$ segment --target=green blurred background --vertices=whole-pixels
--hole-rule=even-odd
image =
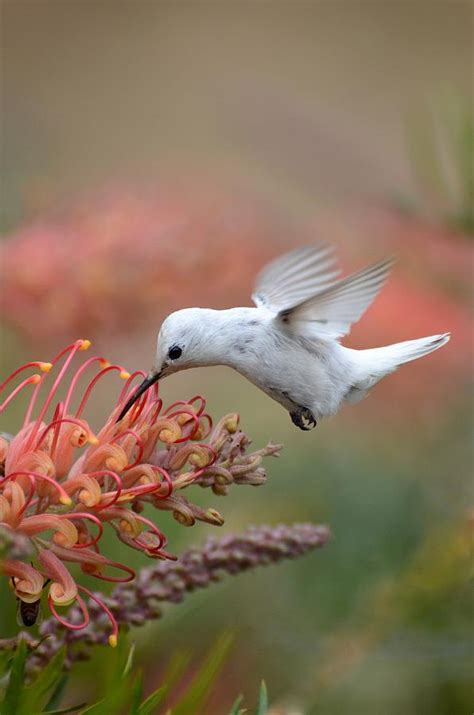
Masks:
[[[164,402],[204,393],[213,417],[236,410],[257,446],[271,438],[286,445],[280,460],[267,462],[269,480],[263,488],[235,488],[225,500],[204,494],[202,500],[225,514],[224,531],[240,531],[250,523],[309,521],[329,523],[334,538],[324,550],[296,562],[228,580],[171,608],[161,622],[135,633],[150,689],[177,648],[190,648],[198,660],[225,629],[235,632],[235,644],[207,712],[224,713],[238,693],[255,694],[262,676],[267,680],[275,713],[448,715],[473,711],[472,593],[468,576],[472,498],[471,406],[469,392],[472,347],[470,310],[472,259],[472,4],[467,2],[251,1],[211,2],[2,0],[3,119],[2,216],[2,374],[28,359],[49,359],[69,338],[90,337],[109,359],[133,368],[149,369],[158,322],[171,309],[186,305],[245,305],[254,274],[267,258],[283,250],[319,238],[337,245],[349,270],[392,251],[400,258],[390,285],[346,343],[361,348],[452,330],[454,339],[442,351],[405,367],[378,387],[364,403],[346,409],[308,435],[297,431],[280,408],[231,371],[215,368],[176,375],[162,384]],[[160,521],[175,554],[218,530],[204,524],[185,530],[165,514]],[[70,693],[94,694],[101,653],[77,671]],[[0,621],[3,634],[14,633],[14,603],[5,589]],[[20,406],[1,417],[0,428],[14,432],[20,420]],[[105,415],[115,393],[113,384],[96,409],[96,421]]]

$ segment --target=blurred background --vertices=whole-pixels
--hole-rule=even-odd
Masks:
[[[90,337],[97,351],[131,369],[149,369],[160,319],[176,307],[247,305],[254,275],[266,260],[284,250],[319,239],[336,245],[348,271],[393,252],[400,258],[388,286],[344,344],[369,347],[451,330],[454,338],[446,348],[404,368],[377,387],[368,399],[305,434],[292,426],[285,411],[227,369],[196,370],[170,377],[162,386],[164,402],[204,394],[213,417],[235,410],[257,446],[271,439],[285,444],[280,460],[267,463],[269,478],[265,487],[236,489],[224,500],[205,494],[205,502],[226,515],[223,531],[239,531],[250,523],[312,521],[330,524],[334,539],[325,549],[302,560],[226,581],[171,608],[160,622],[135,634],[150,689],[158,680],[175,649],[190,649],[198,661],[225,629],[235,633],[235,643],[207,712],[224,713],[240,691],[253,698],[262,676],[267,682],[275,713],[447,715],[472,711],[472,592],[468,578],[472,508],[471,406],[469,392],[472,351],[471,297],[473,216],[472,3],[466,2],[319,0],[294,2],[113,0],[2,0],[3,111],[0,294],[2,375],[28,359],[48,359],[72,338]],[[204,524],[185,531],[165,514],[161,525],[175,554],[218,530]],[[70,692],[93,693],[102,655],[76,673]],[[15,632],[12,595],[2,593],[1,633]],[[20,406],[1,417],[0,428],[14,433],[20,424]],[[91,422],[107,413],[117,388],[112,382]]]

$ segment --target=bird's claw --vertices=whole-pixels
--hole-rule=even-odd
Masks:
[[[317,426],[317,422],[314,416],[310,410],[304,407],[300,407],[292,412],[290,412],[290,416],[293,423],[303,431],[307,431],[311,430]]]

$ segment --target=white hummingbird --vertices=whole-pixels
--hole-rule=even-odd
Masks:
[[[375,298],[387,279],[393,259],[384,260],[342,279],[331,248],[321,244],[300,248],[278,258],[265,267],[258,276],[252,299],[256,307],[240,307],[224,310],[189,308],[173,312],[164,321],[158,334],[156,355],[152,370],[124,407],[120,415],[120,420],[140,396],[156,381],[175,372],[195,367],[223,365],[231,367],[253,383],[287,410],[294,424],[303,430],[313,429],[319,419],[336,413],[344,401],[357,402],[380,380],[404,363],[417,359],[445,345],[450,339],[449,332],[372,349],[355,350],[342,346],[338,340],[349,333],[353,323],[357,322]]]

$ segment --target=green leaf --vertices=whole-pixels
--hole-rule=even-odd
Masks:
[[[64,715],[68,713],[77,713],[80,709],[85,707],[85,702],[77,705],[53,710],[46,710],[42,711],[44,715]]]
[[[162,703],[166,695],[167,691],[167,686],[161,686],[156,690],[143,702],[138,710],[138,715],[153,715],[156,713],[157,709]]]
[[[8,650],[0,651],[0,675],[4,675],[8,671],[10,667],[10,662],[13,656],[13,652]]]
[[[171,659],[169,664],[166,669],[162,679],[164,683],[157,691],[155,691],[142,703],[143,713],[140,710],[140,715],[144,713],[154,713],[153,709],[162,704],[168,694],[173,690],[174,686],[180,682],[184,675],[191,659],[191,654],[187,651],[185,652],[181,651],[174,654]]]
[[[81,711],[81,715],[110,715],[118,715],[124,712],[129,713],[129,705],[133,692],[133,688],[131,676],[129,676],[119,681],[119,685],[109,690],[107,696],[96,703],[88,707]]]
[[[122,678],[127,677],[127,676],[131,671],[133,665],[133,661],[135,652],[135,644],[133,643],[130,647],[128,652],[127,659],[124,666],[122,674]]]
[[[27,646],[25,641],[21,639],[18,645],[13,658],[8,683],[2,705],[1,711],[3,715],[20,715],[21,709],[22,696],[24,691],[24,683],[25,665],[27,654]]]
[[[259,698],[257,706],[256,715],[266,715],[268,711],[268,699],[267,690],[266,686],[265,681],[262,680],[259,694]]]
[[[87,712],[87,715],[100,715],[101,712],[106,712],[102,708],[102,706],[105,706],[106,698],[105,698],[92,705],[86,707],[80,711],[80,715],[85,715]]]
[[[56,685],[52,694],[50,698],[45,707],[45,711],[56,710],[59,706],[67,684],[69,677],[69,673],[64,673]],[[83,705],[80,706],[83,707]]]
[[[237,715],[241,712],[240,708],[240,704],[241,704],[243,699],[243,695],[239,695],[237,699],[235,701],[229,714],[230,715]]]
[[[129,674],[133,663],[134,649],[130,644],[126,633],[121,632],[116,647],[102,646],[96,649],[93,664],[97,684],[100,689],[95,693],[98,700],[105,698],[113,691],[120,687],[123,678]]]
[[[205,660],[201,668],[181,700],[173,707],[173,715],[196,715],[204,705],[208,697],[210,690],[216,679],[223,665],[233,639],[231,635],[228,633],[221,636]]]
[[[130,707],[130,715],[138,715],[143,691],[143,673],[140,671],[136,677],[132,689],[132,695]]]
[[[129,645],[128,638],[120,636],[116,648],[106,647],[107,656],[106,659],[106,664],[108,671],[105,683],[106,687],[105,692],[108,693],[111,689],[119,687],[122,680],[129,674],[131,665],[133,661],[134,651],[134,647]]]
[[[105,646],[97,650],[94,663],[96,682],[99,688],[96,692],[97,701],[89,706],[84,712],[101,713],[123,712],[126,704],[130,702],[134,680],[133,673],[133,667],[134,647],[129,644],[126,634],[121,633],[116,647]],[[121,707],[118,705],[122,697]]]
[[[62,679],[65,653],[64,649],[60,649],[40,672],[38,676],[31,686],[25,688],[23,706],[26,711],[40,711],[46,704],[51,691],[58,685]]]

